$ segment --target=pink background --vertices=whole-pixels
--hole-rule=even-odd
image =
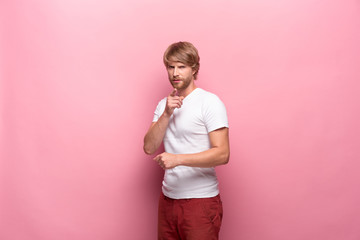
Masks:
[[[198,86],[216,93],[227,106],[230,124],[231,155],[230,164],[217,168],[225,212],[220,239],[231,240],[360,240],[360,162],[360,109],[359,105],[360,73],[360,2],[356,0],[281,0],[223,1],[107,0],[0,0],[0,108],[1,114],[0,137],[0,240],[108,240],[123,239],[140,240],[156,238],[157,203],[163,171],[142,150],[143,137],[150,124],[157,102],[171,91],[162,62],[162,54],[170,43],[181,40],[193,42],[200,51],[201,65]]]

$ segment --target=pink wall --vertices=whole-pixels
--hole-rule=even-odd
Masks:
[[[171,42],[182,40],[192,41],[201,53],[201,67],[198,85],[219,95],[227,106],[231,128],[231,159],[229,165],[218,168],[225,213],[221,235],[224,240],[360,240],[360,173],[360,130],[359,83],[360,75],[360,2],[356,0],[313,1],[309,0],[198,1],[132,0],[115,1],[85,0],[1,0],[0,5],[0,95],[1,124],[0,197],[0,240],[108,240],[123,239],[140,240],[156,238],[156,210],[162,175],[162,170],[142,152],[142,139],[150,123],[156,103],[170,91],[162,61],[162,53]]]

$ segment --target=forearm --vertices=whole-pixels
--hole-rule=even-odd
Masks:
[[[227,164],[229,160],[230,152],[228,132],[228,127],[224,127],[213,131],[209,133],[210,145],[210,149],[198,153],[188,154],[175,154],[164,152],[156,156],[153,160],[157,162],[164,169],[170,169],[180,165],[184,166],[195,167],[200,167],[204,168],[213,167],[220,165]]]
[[[224,146],[225,147],[214,147],[208,150],[199,153],[191,154],[177,154],[176,157],[179,165],[194,167],[213,167],[225,164],[227,164],[229,160],[230,153],[229,148]]]
[[[150,155],[152,154],[158,149],[162,142],[169,122],[170,116],[169,116],[164,112],[158,120],[158,121],[153,124],[148,131],[144,138],[144,144],[143,148],[145,153]]]

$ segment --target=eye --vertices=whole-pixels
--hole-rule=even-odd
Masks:
[[[173,69],[175,67],[173,66],[168,66],[169,69]]]

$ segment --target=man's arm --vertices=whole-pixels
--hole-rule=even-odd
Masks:
[[[149,155],[153,154],[159,147],[162,142],[169,122],[170,116],[169,116],[164,112],[157,122],[153,122],[144,138],[144,144],[143,148],[145,153]]]
[[[182,104],[184,97],[182,97],[176,96],[177,91],[175,88],[169,95],[167,98],[166,106],[164,111],[162,115],[160,117],[157,122],[153,122],[144,138],[144,144],[143,148],[145,153],[150,155],[154,153],[159,147],[162,142],[165,135],[166,130],[169,123],[169,120],[174,111],[175,108],[180,108]]]
[[[165,152],[156,156],[154,160],[158,162],[160,166],[164,169],[170,169],[180,165],[194,167],[214,167],[220,165],[227,164],[229,160],[230,153],[228,128],[224,127],[213,131],[209,133],[211,148],[205,151],[199,153],[189,154],[172,154]]]

